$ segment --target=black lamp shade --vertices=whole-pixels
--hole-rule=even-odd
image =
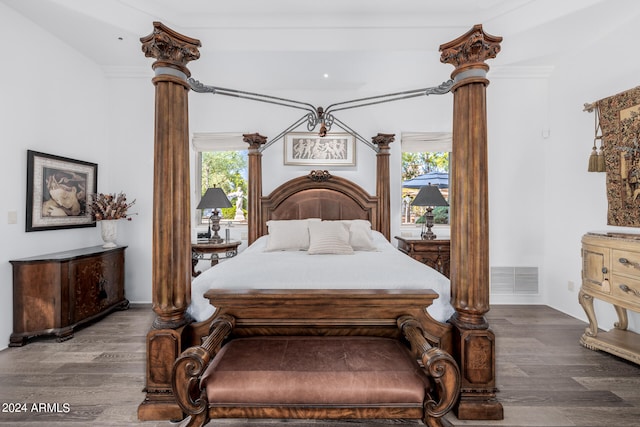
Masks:
[[[198,204],[197,209],[208,209],[227,208],[232,206],[225,193],[221,188],[213,187],[215,188],[208,188]]]
[[[448,206],[447,202],[441,193],[437,186],[431,185],[427,185],[422,187],[415,198],[410,205],[417,206]]]

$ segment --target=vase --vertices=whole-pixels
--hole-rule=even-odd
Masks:
[[[112,248],[116,247],[117,229],[117,220],[100,220],[101,228],[101,236],[104,242],[105,242],[102,247],[105,248]]]

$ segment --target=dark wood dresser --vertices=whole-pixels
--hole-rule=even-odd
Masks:
[[[396,236],[395,238],[398,240],[398,249],[402,252],[423,263],[443,274],[448,278],[450,277],[450,240],[438,239],[433,240],[419,239],[408,239]]]
[[[80,325],[97,319],[117,309],[127,309],[130,302],[124,298],[124,288],[125,246],[108,249],[98,246],[20,259],[10,261],[13,266],[13,332],[10,337],[9,347],[23,346],[29,338],[44,335],[54,335],[61,341],[72,338],[74,329]]]

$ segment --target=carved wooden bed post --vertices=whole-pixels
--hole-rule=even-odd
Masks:
[[[249,144],[248,157],[248,176],[249,180],[248,197],[248,245],[252,244],[260,235],[260,229],[262,222],[261,204],[262,190],[262,155],[260,151],[261,146],[266,143],[267,138],[257,133],[253,134],[243,134],[243,141]]]
[[[154,195],[153,200],[153,268],[152,287],[153,309],[156,315],[152,328],[147,336],[146,400],[139,406],[138,417],[143,420],[181,418],[182,413],[172,394],[171,380],[172,364],[181,352],[181,329],[188,321],[185,314],[191,295],[190,201],[189,166],[188,101],[189,84],[186,79],[191,75],[186,65],[189,61],[198,59],[200,41],[182,35],[155,21],[152,34],[140,39],[145,56],[157,58],[153,64],[155,93]]]
[[[376,189],[376,194],[379,199],[378,219],[379,231],[384,235],[387,240],[390,240],[390,173],[389,169],[390,145],[394,140],[394,134],[386,134],[378,133],[378,135],[372,138],[373,143],[377,145],[380,151],[376,154],[377,164]]]
[[[453,41],[440,46],[442,63],[451,63],[455,68],[451,75],[454,80],[452,91],[454,95],[451,200],[451,281],[452,303],[456,311],[450,322],[454,327],[454,352],[462,374],[462,383],[460,400],[454,409],[459,419],[503,419],[503,406],[496,400],[495,363],[495,337],[483,315],[489,310],[488,192],[487,159],[486,88],[489,82],[485,77],[489,68],[484,61],[495,57],[499,51],[502,38],[489,35],[484,32],[481,25],[476,25],[467,33]]]

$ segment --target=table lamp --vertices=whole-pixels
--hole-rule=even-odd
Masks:
[[[448,206],[447,202],[441,193],[437,186],[435,186],[430,184],[422,187],[411,204],[413,206],[424,206],[427,210],[425,214],[425,221],[422,225],[421,239],[431,240],[436,239],[437,236],[433,233],[431,229],[433,225],[434,216],[433,215],[433,207],[440,206]]]
[[[209,226],[208,231],[209,241],[213,243],[222,243],[223,239],[217,234],[220,229],[220,220],[221,218],[218,212],[218,208],[227,208],[232,206],[225,193],[221,188],[214,187],[212,188],[208,188],[198,204],[197,209],[212,209],[212,213],[209,219]],[[212,237],[211,233],[212,229],[214,233]]]

